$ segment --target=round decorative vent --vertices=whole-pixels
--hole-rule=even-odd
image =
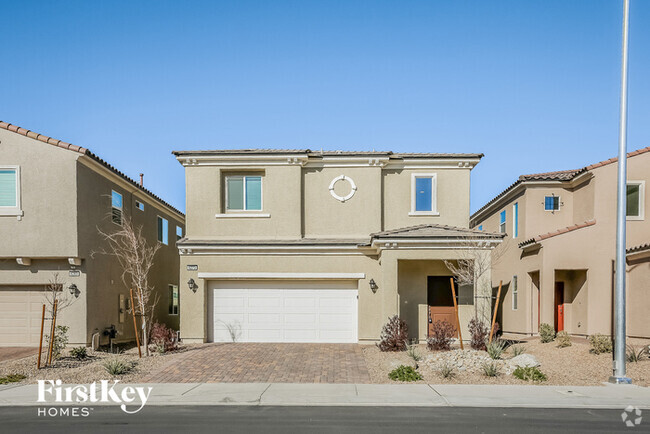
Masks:
[[[357,189],[356,185],[352,179],[344,175],[340,175],[332,180],[329,187],[330,194],[337,200],[341,202],[345,202],[353,197]],[[350,192],[346,196],[342,196],[338,195],[335,191],[335,184],[339,181],[347,181],[350,185]]]

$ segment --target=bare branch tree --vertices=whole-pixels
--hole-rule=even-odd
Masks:
[[[76,301],[77,299],[75,295],[66,290],[67,282],[61,277],[59,273],[53,273],[46,288],[45,295],[46,300],[50,314],[53,315],[54,304],[57,303],[57,315]]]
[[[135,227],[131,219],[127,216],[122,216],[122,225],[118,230],[109,233],[98,228],[99,235],[108,243],[106,248],[92,253],[92,257],[96,254],[103,254],[114,257],[118,260],[122,269],[121,279],[126,287],[134,289],[135,299],[135,306],[130,307],[142,318],[143,342],[145,349],[145,354],[149,356],[148,341],[148,335],[153,319],[154,310],[159,300],[159,296],[155,291],[155,287],[149,284],[149,273],[154,264],[155,256],[160,247],[159,242],[151,246],[142,234],[142,226]]]

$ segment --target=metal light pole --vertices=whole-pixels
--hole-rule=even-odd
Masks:
[[[626,221],[627,171],[627,90],[629,11],[629,0],[624,0],[623,35],[622,50],[621,85],[619,137],[617,203],[616,257],[614,307],[614,372],[608,381],[619,384],[631,384],[631,379],[626,377],[626,286]]]

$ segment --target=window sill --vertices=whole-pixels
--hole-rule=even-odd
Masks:
[[[15,208],[9,208],[1,209],[0,207],[0,217],[7,216],[13,217],[17,217],[18,220],[21,220],[24,215],[24,213],[21,209]]]
[[[626,221],[644,221],[644,216],[626,216]]]
[[[222,218],[270,218],[270,213],[227,213],[225,214],[217,214],[216,213],[215,218],[219,219]]]
[[[439,212],[431,211],[413,211],[408,213],[409,216],[439,216],[440,214]]]

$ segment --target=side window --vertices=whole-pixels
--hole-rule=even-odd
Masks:
[[[0,166],[0,216],[4,215],[7,216],[22,216],[21,208],[20,169],[18,166]]]
[[[135,205],[138,210],[143,211],[144,211],[144,203],[141,202],[137,200],[135,200]]]
[[[258,211],[262,210],[262,176],[226,176],[226,209],[231,211],[235,210],[240,211]]]
[[[112,222],[119,225],[122,225],[123,202],[123,198],[121,194],[116,192],[117,191],[112,191],[111,196],[112,202],[111,207],[112,205],[111,214]]]
[[[169,285],[169,315],[179,315],[179,290],[177,285]]]
[[[180,240],[183,236],[183,231],[182,227],[178,226],[176,226],[176,236],[177,240]]]
[[[478,228],[479,231],[483,231],[483,225],[479,225]]]
[[[511,286],[512,284],[512,310],[517,310],[518,306],[518,280],[517,276],[513,276]]]
[[[518,214],[519,216],[518,209],[518,203],[513,204],[513,238],[517,238],[518,236]]]
[[[627,198],[626,207],[627,205],[626,215],[629,220],[644,220],[644,211],[645,205],[644,201],[645,195],[645,182],[641,181],[629,181],[627,184]]]
[[[411,215],[418,215],[437,214],[437,202],[436,198],[437,180],[436,174],[413,174],[411,186],[412,190],[411,195]]]
[[[506,233],[506,212],[504,209],[500,214],[500,233]]]
[[[560,208],[560,198],[561,197],[552,195],[553,196],[545,196],[545,211],[558,211]]]
[[[157,223],[158,238],[157,236],[158,241],[166,245],[168,245],[168,237],[169,233],[168,222],[167,220],[159,216],[157,218],[158,225]]]

